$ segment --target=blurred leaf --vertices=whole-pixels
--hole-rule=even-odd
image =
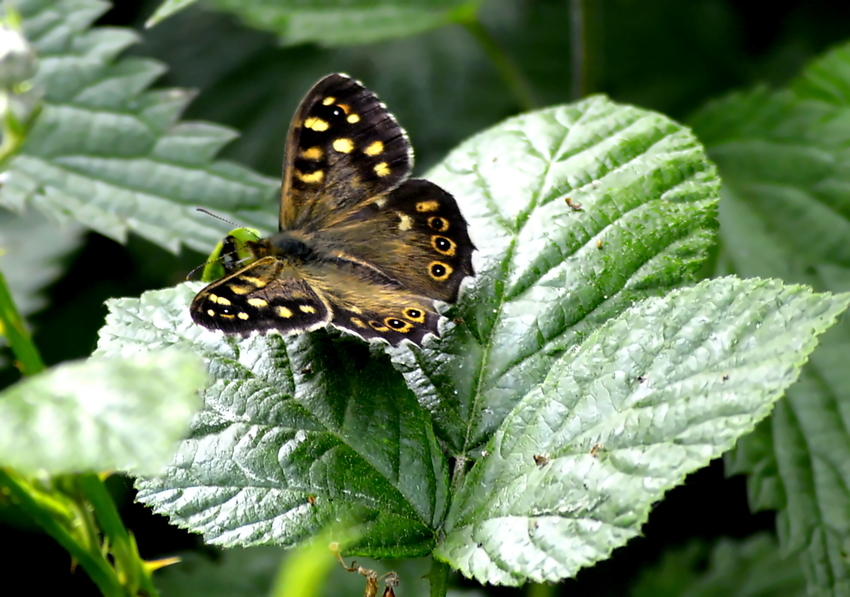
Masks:
[[[146,25],[148,27],[154,26],[177,12],[184,9],[198,1],[196,0],[165,0],[156,10],[152,16],[147,20]]]
[[[215,0],[215,4],[220,8],[234,13],[251,26],[276,33],[284,43],[291,44],[314,42],[332,46],[369,43],[390,38],[410,36],[453,22],[462,22],[473,17],[482,0],[338,0],[316,0],[306,3],[295,0]]]
[[[280,547],[262,546],[243,549],[224,550],[213,559],[206,555],[190,552],[180,555],[180,562],[156,572],[154,576],[155,585],[165,597],[195,597],[199,595],[206,597],[267,597],[277,570],[284,556],[284,552]]]
[[[163,71],[161,64],[145,59],[114,60],[116,55],[136,40],[133,31],[103,27],[89,30],[90,25],[108,6],[95,0],[23,0],[17,4],[27,34],[42,61],[36,80],[45,90],[43,111],[19,154],[12,161],[0,197],[0,204],[18,211],[29,201],[58,220],[74,219],[110,237],[123,241],[129,229],[175,252],[182,243],[206,252],[222,236],[222,223],[193,212],[198,204],[214,209],[269,209],[276,184],[236,165],[212,159],[221,146],[235,136],[230,130],[208,124],[176,122],[192,95],[182,90],[144,91]]]
[[[742,541],[720,540],[711,551],[707,570],[701,574],[697,559],[700,549],[693,543],[688,548],[668,551],[659,565],[643,574],[638,583],[630,593],[631,597],[802,597],[806,595],[805,580],[802,570],[795,560],[786,560],[781,557],[775,539],[761,533]]]
[[[189,319],[188,304],[200,285],[193,284],[144,294],[140,299],[110,300],[106,326],[101,331],[98,354],[129,354],[154,346],[173,345],[194,350],[207,359],[216,382],[204,392],[205,410],[195,422],[191,437],[183,443],[171,468],[162,477],[139,481],[139,500],[170,516],[173,522],[204,534],[206,541],[224,546],[274,543],[291,546],[333,521],[364,521],[363,538],[353,549],[354,553],[404,557],[428,553],[433,545],[433,532],[446,513],[448,488],[447,465],[433,435],[430,420],[383,354],[371,355],[368,345],[352,337],[334,341],[323,332],[283,340],[280,336],[256,337],[239,342],[197,326]],[[141,323],[148,328],[146,337],[127,333]]]
[[[60,260],[81,245],[84,229],[73,222],[69,222],[62,226],[58,226],[31,208],[22,214],[16,214],[0,209],[0,269],[5,277],[19,311],[25,316],[34,313],[46,305],[47,299],[40,293],[46,286],[56,280],[62,272]]]
[[[733,94],[707,105],[693,120],[695,130],[706,143],[724,178],[720,215],[722,243],[721,260],[726,270],[746,276],[772,276],[834,292],[850,290],[850,217],[848,151],[850,144],[850,105],[846,101],[850,80],[850,46],[842,46],[809,66],[788,90],[770,91],[764,88]],[[822,339],[823,347],[813,354],[798,383],[777,406],[775,416],[755,434],[743,439],[727,461],[732,472],[747,472],[751,506],[779,510],[777,522],[783,556],[801,551],[810,591],[836,595],[850,590],[850,563],[845,556],[850,538],[850,473],[845,465],[850,459],[850,374],[845,364],[850,344],[850,322],[844,321]]]
[[[407,39],[392,40],[365,46],[331,50],[307,46],[280,48],[272,36],[240,27],[219,13],[209,13],[193,7],[151,30],[137,51],[158,57],[169,64],[168,80],[203,90],[189,108],[190,114],[237,128],[242,135],[224,150],[228,157],[244,162],[271,176],[280,176],[284,138],[296,105],[314,82],[330,72],[343,71],[361,80],[384,101],[410,135],[416,154],[418,173],[437,162],[461,140],[516,112],[517,104],[480,47],[462,27],[446,27]],[[514,11],[490,17],[501,22],[515,18]],[[185,43],[186,37],[193,39],[192,46]]]
[[[67,363],[23,380],[0,394],[0,463],[26,474],[42,473],[56,474],[118,470],[151,474],[161,471],[174,455],[177,441],[186,435],[190,418],[198,407],[197,391],[208,379],[198,358],[184,352],[169,351],[136,356],[132,359],[101,359]]]
[[[639,533],[652,505],[691,472],[710,463],[771,412],[773,404],[799,375],[800,368],[816,344],[816,336],[829,327],[850,302],[850,295],[815,295],[806,287],[784,286],[779,281],[721,278],[641,302],[613,319],[552,365],[549,375],[523,398],[499,428],[453,498],[445,526],[446,538],[437,545],[434,555],[482,582],[515,585],[528,581],[553,581],[572,576],[581,568],[608,557],[613,549]]]

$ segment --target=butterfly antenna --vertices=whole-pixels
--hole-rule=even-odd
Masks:
[[[201,207],[197,207],[196,211],[200,212],[219,220],[227,223],[235,227],[239,226],[234,222],[225,218],[206,209]]]
[[[206,209],[198,206],[195,210],[200,212],[238,228],[240,228],[250,231],[259,241],[261,237],[256,234],[249,228],[242,226],[240,226],[234,222],[210,211]]]
[[[186,276],[185,280],[188,281],[191,279],[195,272],[196,272],[200,269],[205,267],[209,264],[213,262],[217,261],[222,257],[220,257],[215,260],[209,261],[208,261],[197,266],[190,271]]]

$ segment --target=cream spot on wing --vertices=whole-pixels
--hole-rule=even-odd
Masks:
[[[351,317],[350,320],[355,326],[360,328],[364,328],[367,326],[366,325],[363,321],[356,317]]]
[[[233,303],[227,299],[214,294],[210,294],[209,297],[212,302],[225,306],[229,306]]]
[[[326,106],[333,104],[336,100],[336,98],[331,96],[330,96],[323,98],[322,104]]]
[[[317,170],[314,172],[307,174],[302,173],[296,169],[295,171],[296,176],[302,181],[306,183],[317,183],[322,181],[324,177],[324,172],[321,170]]]
[[[208,309],[207,311],[207,315],[211,317],[213,317],[217,314],[216,313],[213,309]]]
[[[231,284],[227,286],[233,293],[239,295],[243,295],[251,292],[257,288],[254,286],[246,286]]]
[[[329,126],[328,122],[316,117],[308,117],[304,122],[304,127],[312,130],[318,132],[322,132],[328,130]]]
[[[267,281],[263,279],[251,276],[243,275],[239,277],[239,279],[250,284],[254,284],[254,289],[264,288],[267,284]]]
[[[356,114],[349,114],[347,118],[347,121],[352,124],[358,123],[360,121],[360,117]]]
[[[302,151],[301,156],[306,159],[315,160],[321,160],[324,154],[323,149],[317,146],[315,147],[311,147]]]
[[[279,316],[284,318],[288,318],[292,316],[293,315],[292,311],[288,308],[284,306],[278,306],[276,310]]]
[[[251,306],[259,308],[268,307],[268,302],[263,299],[257,298],[248,299],[247,303]]]
[[[307,305],[302,305],[298,307],[301,311],[305,313],[312,314],[316,312],[316,310],[313,306]]]
[[[435,200],[429,200],[416,203],[416,210],[419,212],[428,212],[437,211],[439,208],[439,202]]]
[[[238,316],[239,319],[244,320],[248,320],[250,317],[247,313],[243,312],[239,312],[237,316]]]
[[[399,217],[400,222],[398,227],[399,231],[407,231],[411,229],[413,225],[413,219],[408,215],[401,212],[396,212]]]
[[[384,144],[380,141],[375,141],[369,145],[363,150],[365,154],[372,156],[376,156],[384,151]]]
[[[332,146],[337,152],[344,153],[349,153],[354,150],[354,145],[350,139],[344,138],[339,138],[334,141]]]
[[[375,173],[380,177],[386,176],[390,174],[390,168],[386,162],[382,162],[378,164],[374,167]]]

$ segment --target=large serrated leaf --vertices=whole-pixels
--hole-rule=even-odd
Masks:
[[[847,193],[850,177],[846,166],[850,127],[850,109],[846,91],[850,85],[850,46],[841,47],[812,63],[787,90],[773,91],[762,88],[743,93],[736,93],[708,105],[695,116],[693,124],[722,172],[724,182],[720,216],[722,241],[721,270],[748,276],[773,276],[834,292],[850,290],[850,253],[847,242],[850,231],[850,204]],[[771,421],[760,426],[757,433],[741,440],[735,453],[727,461],[732,472],[747,472],[751,506],[778,510],[777,524],[784,556],[800,552],[812,594],[842,594],[850,589],[850,565],[843,555],[850,536],[850,475],[845,464],[850,458],[850,437],[847,433],[850,379],[845,362],[850,341],[850,326],[844,321],[827,335],[801,375],[800,382],[788,389],[787,399],[780,402]]]
[[[112,238],[123,240],[131,230],[175,252],[182,243],[205,252],[223,235],[222,223],[194,212],[197,205],[220,210],[270,208],[276,183],[237,165],[213,160],[214,155],[235,133],[209,124],[176,122],[192,95],[182,90],[144,91],[164,71],[161,65],[145,58],[116,61],[115,56],[137,39],[130,30],[88,27],[108,6],[94,0],[23,0],[15,5],[22,15],[25,33],[39,55],[40,67],[35,81],[45,92],[43,110],[19,154],[11,162],[0,196],[0,204],[19,211],[28,201],[57,218],[72,218]]]
[[[98,354],[130,354],[165,344],[191,348],[205,357],[216,381],[205,393],[205,408],[169,471],[159,478],[141,481],[138,499],[171,516],[173,521],[203,534],[212,543],[230,545],[273,543],[289,545],[309,536],[331,521],[360,519],[366,525],[358,548],[371,554],[423,555],[433,547],[433,532],[445,515],[448,498],[447,467],[432,432],[430,420],[384,355],[370,353],[369,346],[353,338],[334,341],[323,332],[285,340],[275,335],[237,342],[197,326],[189,319],[188,304],[199,285],[194,284],[145,294],[141,299],[110,300],[107,324],[101,331]]]
[[[531,113],[510,120],[461,144],[430,176],[456,195],[470,226],[470,234],[478,249],[474,261],[478,275],[458,309],[461,325],[451,328],[437,350],[421,354],[406,350],[394,351],[394,360],[421,401],[432,411],[440,438],[461,454],[481,446],[518,401],[562,353],[607,320],[642,298],[660,295],[689,278],[700,264],[714,238],[714,213],[719,181],[691,132],[662,116],[594,97],[575,104]]]
[[[605,557],[640,531],[652,504],[690,472],[708,464],[769,414],[774,402],[796,378],[807,354],[814,349],[816,339],[850,303],[850,296],[816,295],[804,287],[783,287],[780,282],[724,278],[673,292],[663,298],[649,298],[615,318],[554,364],[547,378],[524,397],[487,445],[484,457],[476,464],[455,496],[445,525],[446,535],[434,555],[482,582],[516,585],[526,581],[553,581],[574,575],[579,569]]]
[[[716,178],[690,133],[664,117],[596,98],[575,104],[515,118],[469,141],[434,176],[457,196],[479,250],[475,256],[478,275],[467,287],[440,340],[428,339],[423,349],[406,346],[391,351],[397,367],[404,371],[413,394],[377,346],[370,349],[357,339],[332,339],[321,333],[289,339],[226,341],[193,325],[188,316],[189,290],[144,295],[140,301],[115,302],[99,350],[122,352],[138,333],[149,342],[192,346],[208,359],[217,384],[207,392],[207,408],[169,475],[143,483],[140,498],[211,540],[225,544],[294,543],[348,507],[360,519],[376,517],[360,549],[369,555],[402,555],[429,552],[447,506],[445,463],[432,434],[430,412],[450,455],[465,459],[470,451],[486,442],[518,400],[541,380],[561,355],[604,322],[641,298],[662,294],[693,274],[712,239]],[[325,453],[333,455],[318,484],[315,470]],[[352,425],[342,425],[344,409],[350,409]],[[256,502],[277,504],[256,510]],[[349,499],[340,501],[340,483]],[[316,509],[306,506],[315,495]]]
[[[161,471],[174,455],[177,442],[185,436],[192,415],[198,407],[197,391],[208,381],[197,355],[172,350],[136,356],[132,359],[115,358],[66,363],[21,381],[0,394],[0,463],[26,474],[46,473],[57,474],[119,470],[140,474],[155,474]]]

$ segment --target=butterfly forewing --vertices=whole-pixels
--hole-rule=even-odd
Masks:
[[[209,328],[218,329],[227,333],[247,335],[252,332],[276,331],[285,334],[294,333],[321,327],[329,321],[331,314],[326,301],[312,286],[299,275],[297,265],[277,257],[267,256],[207,286],[195,297],[189,309],[194,322]]]
[[[307,94],[292,120],[286,144],[280,215],[280,230],[302,229],[317,230],[333,224],[337,220],[394,188],[409,175],[412,165],[412,151],[405,132],[374,94],[356,81],[342,74],[332,74],[319,81]]]

